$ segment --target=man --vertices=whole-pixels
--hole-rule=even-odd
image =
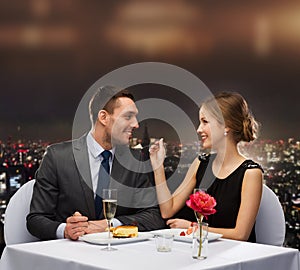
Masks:
[[[136,224],[140,231],[145,231],[159,229],[165,226],[156,203],[155,189],[153,187],[153,175],[146,162],[139,162],[140,156],[130,151],[128,145],[133,129],[138,128],[137,115],[138,111],[134,102],[133,96],[126,90],[121,91],[111,86],[99,87],[90,102],[90,115],[92,123],[92,129],[84,136],[75,140],[52,145],[48,147],[42,162],[36,174],[36,179],[29,213],[27,217],[27,227],[30,233],[42,240],[61,238],[68,238],[74,240],[86,233],[101,232],[107,228],[107,223],[103,216],[103,210],[97,218],[96,208],[100,205],[95,203],[96,197],[101,195],[97,188],[99,183],[103,184],[104,178],[101,173],[103,157],[101,153],[105,150],[109,150],[109,168],[111,176],[109,186],[118,189],[118,205],[113,226],[122,225]]]

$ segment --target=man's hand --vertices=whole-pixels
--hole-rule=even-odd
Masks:
[[[85,230],[86,235],[87,234],[100,232],[104,232],[107,228],[108,227],[107,222],[104,218],[103,220],[98,220],[88,221],[88,226]]]
[[[87,229],[88,225],[88,219],[86,216],[82,216],[79,212],[75,212],[73,216],[67,218],[66,223],[66,225],[64,233],[64,237],[73,240],[78,240],[79,237],[85,234],[85,230]]]

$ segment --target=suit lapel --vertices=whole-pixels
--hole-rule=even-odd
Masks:
[[[122,208],[126,209],[130,208],[135,204],[134,201],[136,197],[137,191],[138,181],[137,177],[138,173],[137,174],[136,169],[138,172],[138,161],[134,159],[133,155],[130,153],[130,149],[126,146],[120,146],[116,148],[116,150],[112,168],[111,176],[110,187],[118,189],[118,203],[117,214],[120,214],[119,210]]]
[[[86,135],[84,135],[84,136],[78,139],[73,141],[73,146],[72,144],[74,157],[80,178],[80,182],[82,187],[84,197],[85,197],[88,208],[89,214],[89,216],[94,220],[95,216],[94,195],[91,176],[90,166],[86,141]]]
[[[123,146],[118,146],[116,149],[114,158],[112,166],[111,175],[110,187],[113,188],[119,188],[119,185],[122,184],[127,177],[128,171],[130,167],[126,165],[128,165],[129,164],[124,164],[124,154],[126,155],[126,151],[129,151]],[[122,166],[121,164],[118,160],[122,160]],[[127,156],[130,157],[130,156],[127,152]],[[125,165],[126,169],[125,170],[124,166]]]

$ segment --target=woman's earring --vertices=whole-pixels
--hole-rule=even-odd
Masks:
[[[227,136],[228,132],[227,134],[227,131],[224,131],[224,136]]]

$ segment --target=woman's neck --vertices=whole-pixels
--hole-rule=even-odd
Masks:
[[[241,164],[245,159],[239,152],[237,148],[237,145],[232,143],[228,143],[225,148],[219,149],[218,149],[216,157],[213,162],[213,171],[216,176],[220,176],[220,178],[223,178],[231,172]]]

